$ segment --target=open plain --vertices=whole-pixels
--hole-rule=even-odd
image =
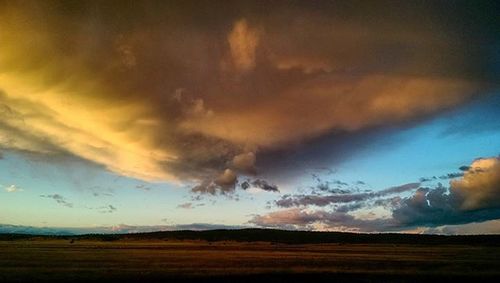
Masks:
[[[5,240],[0,241],[0,282],[197,282],[253,282],[271,278],[273,282],[293,282],[314,280],[318,282],[331,282],[337,280],[341,282],[415,282],[423,280],[446,282],[461,279],[469,280],[496,281],[500,276],[500,246],[459,244],[451,245],[434,244],[342,243],[333,243],[295,244],[257,241],[249,242],[163,239],[163,240],[120,239],[109,241],[96,239],[52,238],[36,238]]]

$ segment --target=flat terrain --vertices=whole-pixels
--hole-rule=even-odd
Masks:
[[[184,281],[253,282],[270,279],[274,282],[293,282],[297,281],[326,282],[422,282],[422,280],[446,282],[461,279],[500,282],[500,246],[456,244],[452,245],[406,244],[354,244],[350,243],[288,244],[279,243],[222,241],[213,242],[192,240],[126,240],[122,239],[113,241],[56,239],[35,239],[0,240],[0,282],[180,282]]]

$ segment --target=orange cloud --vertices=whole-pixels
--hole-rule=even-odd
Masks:
[[[50,156],[55,153],[72,155],[100,165],[115,173],[145,180],[195,182],[209,184],[237,182],[237,173],[250,174],[257,171],[259,156],[271,150],[288,151],[290,144],[304,144],[313,139],[340,132],[361,132],[372,127],[406,123],[435,114],[468,101],[485,85],[479,74],[468,76],[482,60],[475,60],[459,37],[438,25],[433,29],[378,15],[373,23],[363,17],[337,17],[351,11],[323,10],[308,11],[269,3],[269,11],[263,14],[235,13],[246,9],[232,9],[227,13],[202,4],[195,6],[179,4],[151,7],[148,3],[110,8],[89,2],[79,4],[78,9],[39,2],[35,4],[11,3],[0,9],[0,147],[12,150],[27,150]]]
[[[232,102],[224,102],[226,110],[214,106],[215,115],[207,119],[188,119],[181,124],[186,130],[198,132],[240,144],[249,144],[267,147],[277,147],[291,143],[302,142],[334,130],[354,131],[373,126],[402,122],[433,113],[455,106],[467,100],[477,88],[476,84],[460,80],[394,76],[370,75],[355,78],[335,75],[297,85],[280,93],[275,93],[256,101],[249,105],[237,105],[226,106]]]
[[[455,180],[450,181],[450,191],[460,197],[462,200],[460,208],[464,210],[470,210],[481,209],[500,205],[500,158],[482,158],[476,160],[470,165],[469,169],[465,172],[463,177]]]
[[[230,48],[230,52],[233,63],[235,67],[239,70],[243,71],[247,71],[252,70],[255,66],[256,62],[256,49],[258,45],[259,41],[259,37],[257,31],[249,26],[245,19],[242,19],[236,22],[235,22],[232,30],[228,36],[228,41]]]

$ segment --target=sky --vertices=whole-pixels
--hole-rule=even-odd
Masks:
[[[0,1],[0,232],[80,233],[95,232],[106,233],[186,229],[242,228],[247,227],[331,231],[466,234],[500,233],[500,55],[499,4],[494,1],[462,1],[410,3],[405,1]]]

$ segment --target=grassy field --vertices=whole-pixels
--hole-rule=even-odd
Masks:
[[[462,279],[497,282],[500,277],[500,246],[479,245],[377,244],[342,244],[334,243],[312,244],[285,244],[281,243],[221,241],[213,242],[191,240],[187,241],[175,240],[117,240],[113,241],[54,239],[17,239],[0,241],[0,282],[177,282],[183,281],[216,282],[255,282],[270,278],[274,282],[296,282],[300,281],[339,282],[423,282],[421,280],[447,282]]]

